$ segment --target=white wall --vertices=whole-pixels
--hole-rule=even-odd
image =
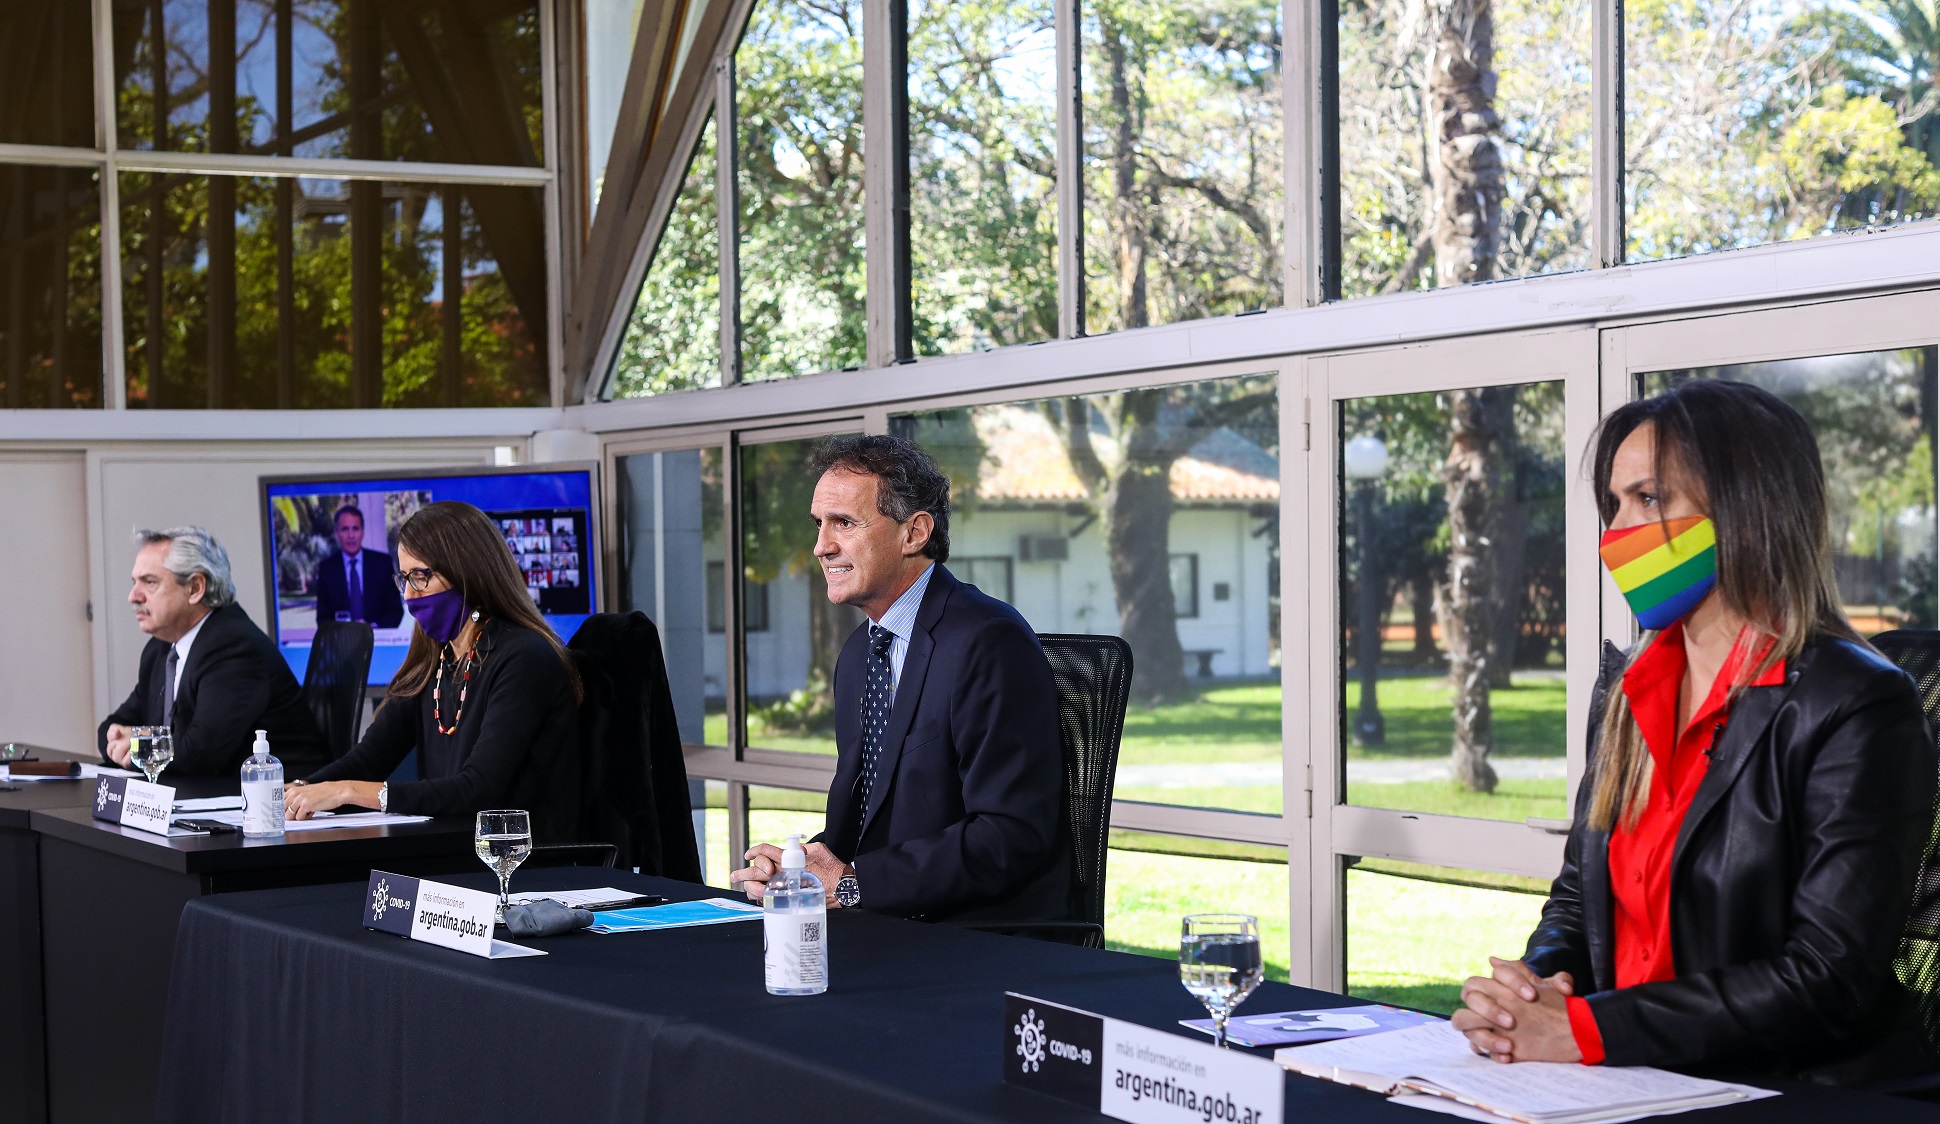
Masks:
[[[89,560],[85,512],[86,468],[84,453],[77,450],[0,454],[0,523],[13,537],[8,579],[10,592],[0,605],[0,738],[63,748],[88,749],[98,717],[94,703],[90,628],[88,624]]]

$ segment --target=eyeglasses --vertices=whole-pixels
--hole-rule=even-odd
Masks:
[[[426,568],[416,568],[411,570],[393,574],[394,581],[401,594],[411,589],[423,593],[436,575],[434,570]]]

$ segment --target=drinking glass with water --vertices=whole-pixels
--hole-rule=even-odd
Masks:
[[[531,854],[532,844],[528,812],[521,810],[493,810],[477,812],[475,831],[475,850],[479,858],[498,875],[501,885],[495,921],[502,926],[509,896],[509,881],[513,871]]]
[[[1257,917],[1241,914],[1196,914],[1183,917],[1179,966],[1183,986],[1206,1006],[1214,1021],[1214,1045],[1225,1047],[1227,1023],[1231,1014],[1257,987],[1264,976]]]
[[[173,759],[172,731],[170,726],[141,726],[132,728],[130,736],[130,760],[145,773],[149,783],[156,783],[160,774]]]

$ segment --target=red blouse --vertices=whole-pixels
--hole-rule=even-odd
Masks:
[[[1653,762],[1647,801],[1634,826],[1613,830],[1608,842],[1608,865],[1614,910],[1615,987],[1622,988],[1675,978],[1670,915],[1673,855],[1681,826],[1708,768],[1710,748],[1730,717],[1731,687],[1753,654],[1743,642],[1735,646],[1704,699],[1681,732],[1675,728],[1679,688],[1687,666],[1680,623],[1665,630],[1626,672],[1621,685]],[[1601,1037],[1587,1000],[1575,995],[1567,1003],[1572,1032],[1586,1065],[1604,1061]],[[1777,662],[1749,686],[1770,686],[1784,683],[1783,661]]]

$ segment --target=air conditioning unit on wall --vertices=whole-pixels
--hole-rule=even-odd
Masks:
[[[1022,562],[1063,562],[1069,559],[1069,540],[1062,535],[1024,535],[1020,537],[1019,557]]]

